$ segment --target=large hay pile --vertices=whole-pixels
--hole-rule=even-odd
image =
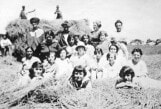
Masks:
[[[30,20],[25,20],[17,19],[13,21],[12,21],[7,25],[6,30],[9,33],[10,39],[16,39],[14,38],[18,39],[20,36],[20,34],[24,34],[24,35],[28,34],[28,33],[31,29],[31,25],[29,21]],[[68,21],[71,27],[69,29],[70,32],[74,34],[82,34],[80,35],[87,33],[88,33],[92,30],[89,27],[89,21],[86,19],[82,19],[84,20],[70,20]],[[58,20],[48,21],[43,19],[41,20],[40,21],[39,27],[43,29],[45,31],[49,30],[53,30],[54,34],[55,33],[59,31],[62,30],[61,24],[65,21],[61,20]]]
[[[33,28],[32,27],[29,20],[24,20],[18,19],[13,21],[12,21],[7,25],[6,30],[8,34],[9,37],[14,45],[15,48],[13,52],[15,57],[18,57],[18,60],[21,60],[25,53],[25,48],[27,48],[27,40],[30,39],[31,35],[30,37],[29,31]],[[85,19],[81,20],[70,20],[68,21],[70,26],[69,31],[73,34],[77,34],[81,35],[90,33],[91,31],[91,29],[89,27],[89,21]],[[52,30],[55,34],[63,29],[61,25],[64,21],[63,20],[59,20],[49,21],[41,19],[40,22],[39,27],[43,29],[45,31]]]

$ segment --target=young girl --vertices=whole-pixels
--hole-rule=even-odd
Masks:
[[[133,69],[131,67],[127,66],[123,66],[122,69],[121,68],[119,75],[120,77],[121,78],[117,80],[115,86],[117,89],[120,88],[140,88],[138,84],[137,86],[134,82],[133,84],[133,79],[135,75]]]
[[[103,52],[101,48],[96,48],[94,52],[95,56],[94,55],[94,60],[93,64],[94,64],[92,69],[91,78],[93,80],[102,78],[103,74],[103,70],[100,65],[100,61],[103,55]],[[91,64],[92,64],[92,63],[91,62]]]
[[[75,89],[78,90],[87,88],[91,88],[91,83],[89,79],[87,78],[86,77],[87,73],[85,69],[86,68],[84,68],[81,66],[76,66],[73,71],[71,76],[69,80],[69,85]]]
[[[58,71],[58,67],[56,63],[55,64],[56,56],[56,52],[50,52],[48,57],[47,58],[46,60],[45,58],[43,65],[45,70],[44,77],[47,79],[51,77],[55,78],[55,76]]]

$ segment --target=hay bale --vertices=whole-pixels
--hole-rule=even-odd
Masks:
[[[14,44],[15,48],[13,52],[14,56],[18,58],[18,60],[21,60],[25,53],[25,51],[24,51],[27,46],[29,46],[27,42],[28,42],[27,40],[31,39],[31,37],[29,33],[32,28],[32,27],[29,20],[15,19],[17,20],[12,21],[8,24],[6,28],[6,32],[7,32],[9,37],[13,44]],[[90,33],[91,31],[91,29],[89,27],[89,21],[85,19],[81,20],[70,20],[68,21],[71,26],[70,25],[69,31],[73,34],[77,34],[81,35]],[[61,25],[64,21],[62,20],[56,20],[50,21],[42,19],[40,21],[39,27],[43,29],[45,31],[51,30],[55,33],[59,32],[57,31],[62,31],[62,29],[63,29]],[[18,57],[19,56],[21,57]]]

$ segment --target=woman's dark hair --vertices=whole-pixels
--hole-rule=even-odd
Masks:
[[[117,23],[121,23],[122,26],[123,24],[121,20],[117,20],[115,23],[115,28]]]
[[[83,72],[84,76],[88,75],[87,74],[86,70],[85,69],[85,68],[80,65],[78,66],[77,66],[73,69],[72,76],[70,77],[74,78],[75,72]]]
[[[104,54],[102,49],[100,48],[95,48],[94,54],[97,55],[95,54],[99,54],[103,55]]]
[[[111,53],[108,53],[106,56],[106,58],[108,61],[111,55]],[[116,59],[116,55],[114,53],[113,56],[114,54],[114,59]]]
[[[42,68],[43,70],[41,76],[43,76],[44,71],[45,73],[45,68],[44,70],[42,63],[37,61],[33,63],[31,68],[29,70],[29,76],[32,80],[35,76],[34,68]]]
[[[111,48],[113,45],[116,49],[116,53],[118,53],[119,47],[115,44],[111,44],[109,47],[109,52]]]
[[[34,51],[32,47],[27,47],[25,50],[26,53],[28,49],[31,49],[33,53]]]
[[[88,44],[92,43],[91,42],[90,36],[87,34],[83,34],[81,38],[81,41],[85,42],[84,41],[84,37],[87,36],[88,38]]]
[[[135,52],[139,52],[142,57],[143,53],[141,49],[139,48],[134,48],[131,53],[134,54]]]
[[[60,57],[60,53],[64,50],[66,53],[66,58],[68,54],[68,50],[67,52],[66,47],[65,47],[61,49],[60,49],[58,53],[59,58]]]
[[[119,76],[124,79],[126,75],[129,75],[130,73],[132,79],[135,75],[135,74],[132,68],[128,66],[123,66],[120,71]]]
[[[72,38],[73,40],[74,38],[74,45],[76,45],[76,41],[73,35],[70,34],[67,38],[67,43],[68,41],[69,46],[72,46],[70,42]]]
[[[47,36],[48,35],[52,36],[53,39],[55,36],[54,32],[51,30],[47,31],[43,34],[45,34],[45,39]]]
[[[35,17],[31,18],[30,21],[31,25],[32,23],[36,23],[39,24],[40,20],[39,18]]]

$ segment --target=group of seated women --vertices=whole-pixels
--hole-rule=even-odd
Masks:
[[[145,63],[141,58],[143,54],[142,50],[139,48],[134,48],[131,53],[132,59],[129,58],[129,55],[126,50],[128,48],[123,44],[112,39],[107,46],[108,48],[107,52],[104,53],[100,47],[95,47],[89,43],[89,39],[88,35],[83,35],[82,38],[83,40],[78,44],[71,44],[76,41],[70,37],[70,42],[68,46],[63,48],[58,51],[52,51],[47,54],[43,60],[38,57],[33,56],[34,50],[29,46],[26,50],[26,56],[22,60],[22,69],[19,75],[20,78],[18,83],[18,87],[25,87],[30,84],[36,83],[36,81],[46,81],[50,79],[56,80],[59,85],[59,81],[63,79],[68,81],[68,85],[73,88],[77,90],[84,89],[92,89],[92,83],[96,80],[106,80],[110,79],[116,81],[115,87],[118,88],[161,88],[160,84],[161,82],[150,78],[147,75],[148,71],[147,67]],[[69,41],[69,36],[68,39]]]

